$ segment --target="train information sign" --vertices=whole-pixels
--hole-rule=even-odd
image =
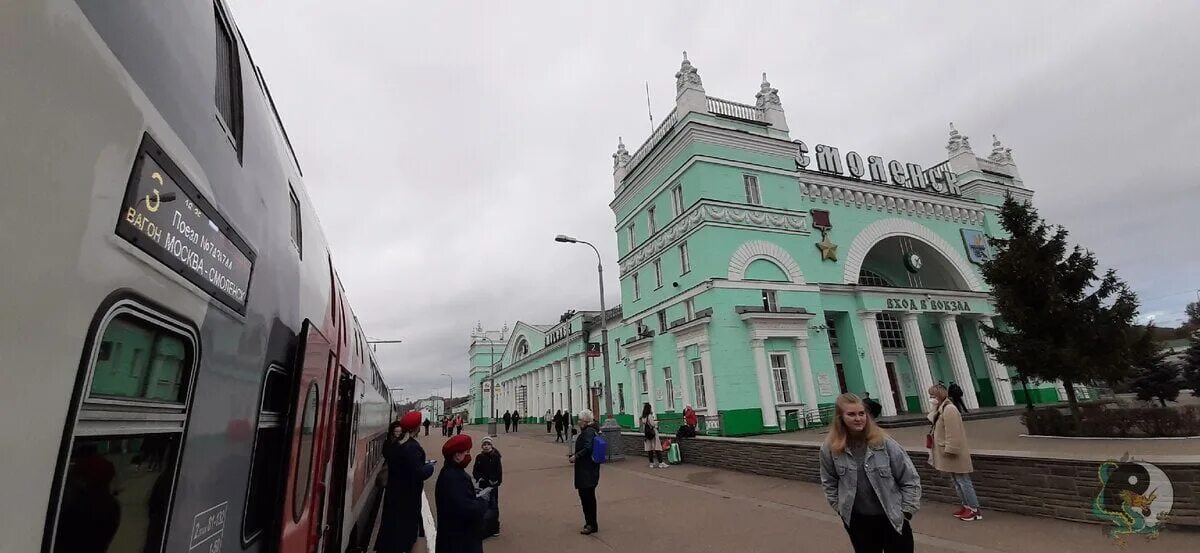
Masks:
[[[135,163],[118,219],[116,233],[238,313],[244,314],[248,290],[255,254],[147,134]]]

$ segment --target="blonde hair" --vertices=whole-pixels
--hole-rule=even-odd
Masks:
[[[876,424],[860,398],[852,393],[843,393],[835,401],[835,415],[830,425],[826,442],[831,452],[835,455],[841,455],[846,449],[850,433],[843,420],[843,415],[846,407],[855,405],[864,407],[866,414],[867,421],[863,431],[867,444],[873,447],[881,446],[888,436],[886,432]]]
[[[935,384],[929,387],[927,392],[931,395],[935,397],[940,401],[945,401],[948,396],[948,390],[944,385],[940,384]]]

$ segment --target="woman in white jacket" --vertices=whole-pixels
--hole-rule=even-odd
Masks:
[[[669,466],[664,461],[662,449],[662,445],[658,429],[658,422],[649,403],[645,403],[642,412],[641,418],[639,419],[642,430],[645,436],[644,441],[644,451],[646,451],[650,462],[650,468],[666,468]],[[658,462],[655,462],[656,457]]]

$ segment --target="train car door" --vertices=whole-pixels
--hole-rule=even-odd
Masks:
[[[343,525],[345,518],[345,508],[347,493],[350,484],[349,478],[351,448],[356,446],[353,430],[353,413],[355,402],[355,378],[343,368],[340,372],[336,410],[336,429],[334,433],[334,443],[331,478],[329,508],[326,516],[330,523],[328,535],[324,536],[323,550],[327,552],[338,552],[340,546],[345,543]]]
[[[326,462],[322,462],[322,447],[330,430],[331,407],[334,403],[329,388],[330,375],[337,365],[333,346],[311,322],[305,321],[302,337],[303,350],[297,355],[296,380],[290,420],[291,440],[287,483],[281,522],[280,553],[310,553],[315,552],[323,523],[322,518],[325,499]]]

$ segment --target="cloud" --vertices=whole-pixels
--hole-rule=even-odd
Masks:
[[[1191,26],[1200,16],[1196,3],[1095,3],[1020,2],[1005,8],[925,2],[818,5],[778,2],[760,4],[611,2],[603,4],[470,2],[454,4],[290,2],[285,10],[275,3],[232,0],[232,14],[264,72],[305,172],[305,184],[316,206],[349,296],[369,336],[406,341],[378,349],[386,379],[413,397],[450,389],[445,373],[454,374],[456,393],[466,388],[468,334],[477,321],[495,329],[506,321],[553,322],[567,308],[597,308],[593,256],[586,248],[555,244],[554,234],[569,233],[594,242],[604,255],[610,303],[618,302],[610,156],[620,135],[632,151],[650,132],[644,87],[647,82],[656,121],[672,109],[680,51],[687,50],[711,95],[752,103],[763,70],[780,91],[793,137],[930,165],[943,160],[948,120],[971,137],[978,154],[987,154],[993,131],[1010,147],[1044,217],[1069,229],[1073,240],[1097,252],[1102,265],[1115,268],[1142,296],[1144,313],[1179,313],[1200,273],[1197,214],[1200,209],[1200,114],[1192,91],[1200,87],[1200,37]]]

